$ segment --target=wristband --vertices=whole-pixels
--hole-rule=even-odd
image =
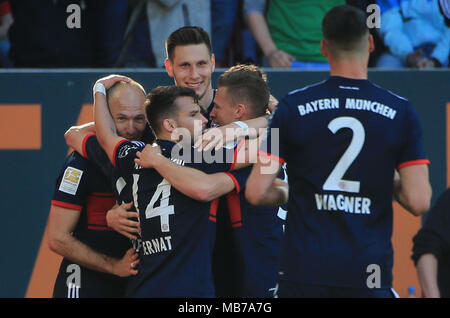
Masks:
[[[106,95],[106,91],[105,86],[101,83],[96,83],[93,88],[93,94],[95,98],[95,93],[98,92],[104,95],[105,97]]]
[[[242,128],[245,133],[247,133],[249,128],[247,124],[241,121],[235,121],[237,122],[232,122]]]

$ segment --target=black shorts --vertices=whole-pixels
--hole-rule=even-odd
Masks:
[[[53,298],[118,298],[125,297],[125,291],[127,279],[113,275],[88,269],[82,266],[63,259],[58,275],[55,282],[53,293]]]
[[[335,287],[305,284],[281,280],[279,284],[277,296],[281,298],[398,298],[397,293],[391,288],[375,288],[371,289],[367,288],[357,288]]]

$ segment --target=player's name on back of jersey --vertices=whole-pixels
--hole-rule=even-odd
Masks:
[[[171,237],[172,236],[163,236],[165,237],[160,237],[149,240],[143,241],[139,239],[137,240],[138,246],[138,251],[142,246],[142,248],[144,255],[149,255],[163,252],[172,250]]]
[[[347,196],[341,194],[337,195],[329,194],[315,194],[315,199],[317,210],[336,211],[357,214],[371,214],[370,207],[371,203],[370,199],[365,197]]]
[[[375,101],[365,100],[364,99],[346,98],[345,109],[357,110],[370,111],[378,114],[393,120],[396,115],[396,111],[390,107]],[[340,103],[339,98],[332,98],[328,99],[320,99],[308,102],[303,105],[298,105],[300,116],[304,116],[318,111],[327,110],[340,109]]]

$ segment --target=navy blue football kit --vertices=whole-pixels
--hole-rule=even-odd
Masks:
[[[375,85],[369,81],[332,76],[327,80],[290,93],[280,101],[271,121],[266,141],[261,148],[260,154],[286,163],[290,189],[285,237],[281,255],[279,296],[295,297],[294,288],[288,287],[291,292],[283,294],[283,283],[301,285],[367,289],[368,270],[373,263],[380,268],[382,290],[391,288],[392,281],[393,252],[391,243],[393,211],[392,204],[394,170],[410,165],[429,163],[424,152],[421,128],[418,115],[407,100]]]
[[[51,204],[57,206],[82,212],[72,236],[95,250],[112,257],[121,258],[131,246],[129,240],[106,226],[106,213],[115,203],[115,198],[108,179],[101,173],[97,167],[77,153],[76,151],[69,155],[57,180]],[[88,269],[67,259],[63,258],[54,287],[53,297],[83,298],[92,297],[123,297],[125,293],[125,287],[126,279],[117,276]]]
[[[211,266],[212,254],[215,238],[215,228],[217,201],[204,203],[190,198],[173,188],[155,169],[143,169],[134,163],[137,151],[141,151],[146,144],[139,142],[132,142],[124,140],[117,145],[114,156],[114,163],[122,175],[127,177],[131,175],[133,179],[132,189],[135,206],[139,213],[141,232],[139,274],[130,278],[126,294],[131,297],[215,297],[215,292]],[[229,150],[231,154],[224,148],[223,159],[212,163],[206,163],[202,158],[202,154],[193,148],[185,149],[170,141],[158,140],[157,143],[161,146],[162,154],[178,164],[198,169],[206,173],[224,172],[230,170],[232,163],[228,159],[234,157],[234,149]]]

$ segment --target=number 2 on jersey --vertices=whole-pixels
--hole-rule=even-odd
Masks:
[[[360,191],[360,182],[358,181],[343,180],[342,178],[350,166],[359,154],[363,146],[365,139],[365,131],[363,126],[360,121],[352,117],[339,117],[334,119],[329,123],[328,127],[331,131],[334,134],[342,128],[348,128],[352,130],[353,136],[349,146],[336,165],[328,177],[323,185],[323,190],[338,191],[357,193]]]

